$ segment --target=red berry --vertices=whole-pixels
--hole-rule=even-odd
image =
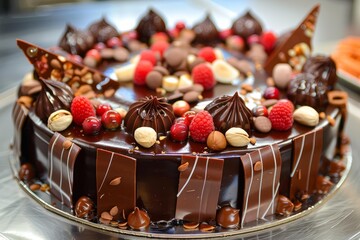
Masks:
[[[184,117],[178,117],[180,118],[176,118],[174,122],[175,123],[184,123],[185,119]]]
[[[140,61],[145,60],[146,60],[152,63],[152,65],[156,65],[157,61],[156,55],[154,51],[150,50],[143,50],[140,54]]]
[[[272,125],[272,129],[280,131],[285,131],[291,128],[293,124],[293,115],[294,107],[292,103],[288,100],[282,99],[284,100],[279,100],[272,108],[269,114],[269,121],[270,119]]]
[[[196,114],[196,112],[194,111],[188,111],[183,114],[184,119],[184,123],[188,126],[190,126],[190,124],[195,116]]]
[[[247,39],[248,46],[249,45],[251,45],[256,43],[260,43],[260,37],[258,35],[254,34],[252,35],[250,35]]]
[[[256,117],[263,116],[268,117],[268,111],[266,107],[262,105],[261,105],[254,107],[252,110],[253,115]]]
[[[220,31],[219,35],[221,39],[225,40],[227,38],[233,34],[231,27],[230,29],[227,29]]]
[[[99,51],[106,48],[107,47],[104,43],[100,42],[99,42],[95,44],[93,48]]]
[[[143,61],[139,61],[135,69],[134,76],[133,80],[135,84],[140,85],[145,85],[146,83],[146,77],[148,73],[152,71],[153,67],[153,64],[150,62],[146,60],[141,60]]]
[[[96,115],[100,116],[100,118],[103,114],[109,110],[112,110],[112,106],[111,108],[110,104],[100,104],[96,109]]]
[[[226,44],[229,49],[233,50],[242,51],[244,47],[244,42],[243,38],[237,35],[235,35],[228,37],[226,40]]]
[[[106,45],[110,48],[114,48],[121,47],[122,45],[122,41],[117,37],[113,37],[111,38],[106,41]]]
[[[269,31],[263,33],[260,38],[260,42],[264,47],[265,51],[269,53],[270,52],[272,51],[275,45],[277,38],[275,34],[273,32]]]
[[[279,99],[280,97],[280,90],[279,92],[278,88],[274,87],[269,87],[267,88],[266,88],[263,94],[263,97],[266,99]]]
[[[181,122],[176,122],[178,123],[173,124],[170,130],[170,134],[173,140],[178,141],[185,141],[187,139],[188,135],[188,127],[185,123]]]
[[[173,29],[168,30],[168,34],[173,38],[177,38],[179,36],[180,32],[178,29],[175,28]],[[158,40],[157,42],[159,42]]]
[[[89,117],[85,119],[82,124],[83,130],[84,133],[88,135],[95,135],[99,133],[101,129],[101,122],[98,118],[94,117]]]
[[[163,56],[163,53],[168,49],[169,45],[169,43],[165,41],[159,41],[154,43],[151,45],[151,49],[153,52],[157,52],[161,55],[159,56]]]
[[[192,78],[194,83],[196,83],[201,84],[204,88],[205,90],[212,89],[214,86],[216,82],[215,81],[214,75],[212,70],[209,66],[209,65],[205,63],[202,63],[195,66],[192,71]]]
[[[179,100],[172,104],[173,110],[175,115],[180,116],[181,116],[186,112],[190,110],[190,107],[189,103],[183,100]]]
[[[206,61],[212,63],[217,58],[215,52],[213,48],[209,47],[205,47],[201,49],[200,49],[198,53],[198,57],[200,57],[204,59]]]
[[[86,53],[86,57],[90,57],[94,58],[98,63],[101,59],[101,55],[100,52],[96,49],[91,49]]]
[[[167,34],[163,32],[158,32],[154,34],[151,37],[150,42],[153,43],[154,43],[158,41],[167,41],[168,43],[169,39],[169,38]]]
[[[122,121],[121,116],[117,111],[113,110],[109,110],[103,114],[101,118],[102,126],[103,124],[104,128],[111,130],[114,130],[120,126],[121,122]]]
[[[73,120],[77,125],[81,125],[86,118],[91,116],[95,116],[95,111],[90,101],[90,100],[83,96],[76,96],[73,100],[71,104],[71,112],[73,116]]]
[[[189,127],[190,135],[193,140],[197,142],[206,142],[208,135],[215,129],[212,116],[211,116],[209,112],[205,111],[200,111],[202,112],[197,113],[194,118],[191,122]]]
[[[186,28],[186,26],[184,22],[182,21],[178,21],[175,26],[175,28],[179,31],[180,31]]]

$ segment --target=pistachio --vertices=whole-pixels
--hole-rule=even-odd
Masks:
[[[48,128],[53,131],[62,131],[69,127],[72,122],[73,118],[70,112],[65,110],[59,110],[54,112],[49,116],[48,121]]]
[[[134,133],[134,137],[137,143],[146,148],[149,148],[155,144],[157,137],[156,131],[153,128],[149,127],[140,127],[136,129]]]
[[[309,106],[302,106],[300,107],[294,111],[293,116],[294,120],[303,125],[312,127],[317,125],[319,122],[319,115],[317,111],[313,108]]]
[[[236,147],[240,147],[247,146],[250,142],[249,136],[247,132],[243,129],[238,127],[232,127],[234,128],[230,128],[225,134],[226,139],[231,146]]]

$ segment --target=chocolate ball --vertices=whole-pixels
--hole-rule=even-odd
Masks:
[[[147,211],[141,210],[137,207],[135,207],[135,210],[131,213],[129,215],[127,221],[128,219],[128,224],[132,229],[137,230],[142,230],[148,227],[150,223],[150,218],[146,212]]]
[[[32,180],[35,176],[35,170],[32,164],[28,163],[25,163],[21,165],[18,175],[20,180],[23,181],[28,181]]]
[[[151,71],[146,77],[146,84],[150,89],[154,89],[158,88],[162,86],[162,82],[163,76],[160,72],[156,71]]]
[[[223,206],[218,212],[216,218],[217,222],[221,227],[226,228],[236,228],[239,226],[240,220],[239,212],[240,210],[233,208],[230,206]]]
[[[79,198],[75,205],[75,215],[80,218],[86,219],[87,220],[91,220],[94,216],[94,203],[90,198],[86,196],[83,196]]]

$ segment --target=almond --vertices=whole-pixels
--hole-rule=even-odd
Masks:
[[[301,106],[301,107],[295,110],[293,114],[293,117],[295,121],[306,126],[314,127],[315,126],[319,123],[319,115],[317,111],[313,108],[309,106]]]

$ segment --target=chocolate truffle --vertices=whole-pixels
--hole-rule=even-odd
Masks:
[[[219,209],[217,213],[216,220],[219,225],[224,228],[236,228],[239,226],[240,222],[239,209],[232,208],[231,206],[225,206],[220,209]]]
[[[102,19],[90,25],[88,29],[89,31],[97,42],[104,42],[104,43],[111,38],[120,36],[119,35],[119,34],[114,26],[113,26],[107,22],[105,18],[102,18]]]
[[[175,116],[171,105],[167,103],[164,98],[158,98],[155,96],[149,96],[151,97],[146,97],[132,104],[129,108],[128,112],[125,117],[124,122],[125,127],[127,132],[133,134],[137,128],[145,126],[153,128],[158,134],[166,134],[167,131],[169,131],[172,124],[175,119]]]
[[[91,49],[91,48],[94,43],[94,38],[88,33],[84,31],[79,30],[75,28],[70,25],[67,25],[65,32],[60,40],[59,46],[65,51],[74,55],[77,55],[84,56],[89,49]]]
[[[71,103],[73,99],[73,92],[69,86],[62,82],[51,80],[39,79],[42,86],[42,89],[37,98],[35,108],[35,112],[44,123],[47,123],[49,117],[54,111],[62,109],[65,110],[69,110]]]
[[[241,36],[245,41],[249,36],[254,35],[259,35],[259,37],[262,33],[262,27],[259,21],[252,15],[250,11],[248,11],[242,16],[241,16],[236,20],[234,22],[231,28],[234,34]]]
[[[19,171],[18,176],[21,181],[28,181],[32,180],[35,176],[35,170],[32,164],[28,163],[23,163],[25,164],[22,164]]]
[[[219,33],[215,25],[212,20],[211,21],[210,15],[207,15],[203,21],[195,25],[192,29],[195,33],[195,38],[193,41],[194,44],[199,44],[214,45],[219,42],[220,42]]]
[[[75,215],[80,218],[82,218],[88,220],[92,220],[94,216],[94,203],[90,198],[86,196],[81,196],[76,203],[75,208]]]
[[[163,19],[152,9],[150,9],[146,15],[140,20],[136,28],[136,30],[138,38],[141,42],[148,43],[152,35],[158,32],[166,32],[166,25]]]
[[[252,115],[251,110],[247,108],[243,99],[239,95],[237,91],[233,96],[223,96],[216,98],[210,103],[206,106],[204,110],[208,111],[212,115],[214,122],[215,128],[220,131],[224,133],[229,129],[233,127],[242,127],[245,131],[250,132],[252,123]]]
[[[141,210],[137,207],[135,207],[134,211],[131,213],[129,215],[127,220],[130,227],[135,230],[142,230],[148,227],[150,223],[150,218],[146,212],[146,211]]]

